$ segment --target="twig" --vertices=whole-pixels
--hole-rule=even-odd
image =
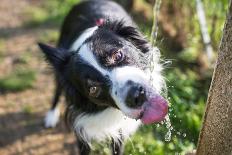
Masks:
[[[156,0],[154,5],[153,8],[153,23],[152,30],[151,34],[150,39],[152,45],[152,49],[150,50],[152,50],[149,55],[149,67],[151,75],[153,74],[156,59],[155,56],[156,54],[155,53],[159,52],[159,49],[156,47],[155,46],[156,41],[158,33],[158,17],[160,9],[161,1],[162,0]],[[153,83],[152,80],[153,82],[153,77],[151,76],[150,75],[150,79],[151,83]]]
[[[196,5],[197,13],[200,25],[200,29],[202,34],[203,41],[205,45],[206,53],[209,62],[212,63],[213,57],[213,49],[211,44],[211,40],[207,29],[207,24],[205,16],[205,14],[202,2],[201,0],[196,0]]]

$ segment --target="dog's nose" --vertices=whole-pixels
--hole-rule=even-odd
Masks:
[[[146,93],[145,89],[141,84],[135,83],[131,81],[129,81],[128,84],[129,87],[126,98],[126,103],[129,107],[134,108],[142,106],[142,105],[146,100]]]

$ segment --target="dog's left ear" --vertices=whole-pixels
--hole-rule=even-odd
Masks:
[[[125,20],[115,21],[106,20],[106,21],[103,25],[99,26],[99,28],[103,27],[111,30],[120,36],[131,42],[134,46],[141,50],[141,52],[146,53],[150,51],[151,49],[151,45],[145,37],[138,29],[138,28],[126,25],[124,21]]]
[[[122,26],[118,31],[117,33],[121,36],[125,38],[131,42],[139,49],[144,53],[146,53],[150,51],[151,47],[150,43],[147,40],[138,29],[130,26]]]
[[[52,46],[41,43],[38,43],[38,45],[45,55],[45,56],[48,61],[57,71],[61,71],[67,63],[69,60],[70,56],[70,52],[66,50],[65,49],[52,47]]]

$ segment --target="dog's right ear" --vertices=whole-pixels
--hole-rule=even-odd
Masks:
[[[47,45],[42,43],[38,43],[38,45],[45,55],[45,56],[48,61],[57,71],[61,71],[65,65],[69,60],[70,56],[70,52],[64,49],[60,48],[56,48],[49,45]]]

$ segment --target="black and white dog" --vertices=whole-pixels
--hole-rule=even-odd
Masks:
[[[66,116],[68,123],[76,132],[80,154],[89,154],[92,140],[101,141],[108,140],[112,141],[113,154],[122,154],[123,150],[123,141],[138,128],[141,123],[146,124],[162,121],[167,113],[168,109],[167,103],[160,93],[165,84],[161,72],[162,68],[159,62],[159,52],[153,49],[149,43],[145,38],[138,30],[136,26],[126,12],[119,5],[112,1],[96,0],[84,1],[74,7],[65,19],[62,28],[60,37],[57,48],[40,43],[39,44],[47,59],[54,69],[56,77],[56,90],[52,106],[45,119],[45,123],[46,127],[54,127],[58,121],[59,117],[59,111],[57,104],[61,93],[64,92],[67,101]],[[150,72],[148,58],[150,52],[155,52],[155,57],[152,72]]]

